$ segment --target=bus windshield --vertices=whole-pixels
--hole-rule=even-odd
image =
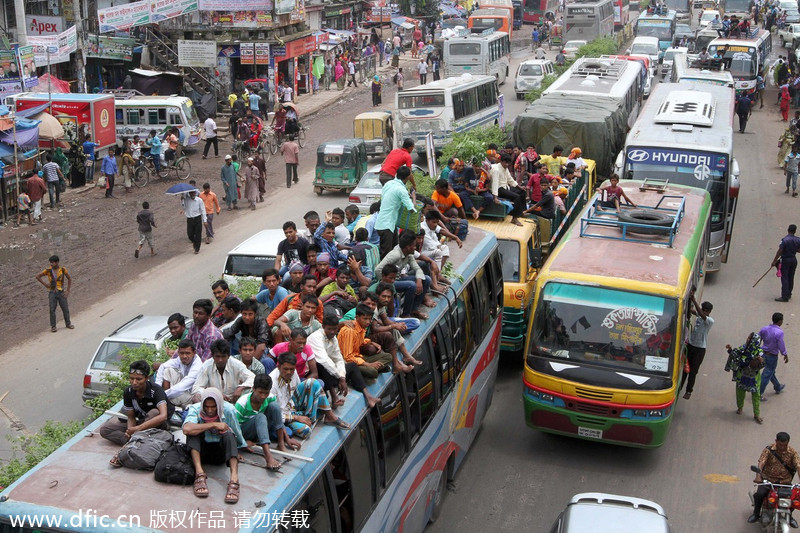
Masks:
[[[497,30],[501,29],[503,25],[503,20],[499,17],[483,17],[479,18],[473,17],[473,29],[477,29],[484,30],[490,28]],[[455,53],[452,50],[452,45],[451,48],[451,53]]]
[[[451,43],[449,46],[449,55],[480,56],[481,52],[481,43]]]
[[[542,76],[542,69],[541,65],[523,64],[520,65],[518,75],[521,76]]]
[[[549,282],[542,291],[536,311],[530,357],[541,358],[554,362],[606,370],[622,375],[631,374],[633,383],[639,384],[636,374],[663,378],[671,375],[674,357],[677,314],[677,302],[672,299],[609,288],[554,282]]]
[[[443,93],[438,94],[419,94],[401,95],[398,97],[399,101],[399,109],[422,109],[434,107],[443,107],[445,104],[445,97]]]
[[[659,49],[657,45],[648,43],[643,43],[634,43],[631,49],[631,55],[640,55],[653,56],[658,55]]]
[[[755,49],[750,46],[750,51],[741,51],[733,50],[729,46],[723,57],[723,61],[727,67],[732,76],[736,78],[755,78],[757,65],[755,53]],[[708,50],[711,55],[715,55],[718,46],[710,46]]]
[[[652,25],[644,21],[640,21],[637,26],[636,36],[647,36],[656,37],[660,40],[669,40],[672,36],[670,26],[664,24]],[[635,53],[646,53],[644,52],[632,52]]]
[[[724,229],[728,170],[728,157],[724,154],[718,154],[687,151],[628,148],[625,178],[641,180],[647,179],[668,180],[672,184],[700,187],[705,183],[705,189],[710,193],[712,204],[711,231],[719,231]],[[650,154],[645,161],[634,161],[631,159],[643,159],[642,154]],[[660,161],[654,162],[656,154],[662,157]]]
[[[186,116],[189,126],[199,124],[199,119],[194,106],[190,100],[182,104],[182,109]]]

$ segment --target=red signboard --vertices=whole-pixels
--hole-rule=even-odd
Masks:
[[[115,105],[113,95],[58,94],[53,93],[50,114],[60,121],[65,132],[65,137],[61,140],[56,142],[56,146],[69,149],[69,141],[83,143],[82,137],[87,133],[91,134],[94,142],[99,143],[101,149],[116,143]],[[48,103],[48,95],[36,93],[29,96],[21,96],[16,99],[16,110],[21,111]],[[40,146],[50,148],[50,141],[40,141]]]

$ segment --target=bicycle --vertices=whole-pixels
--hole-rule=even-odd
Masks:
[[[145,187],[154,176],[158,178],[165,179],[173,171],[177,180],[186,181],[191,176],[191,165],[187,157],[182,155],[169,164],[165,163],[163,160],[159,170],[157,173],[151,156],[141,156],[135,168],[132,180],[137,187]]]
[[[301,148],[305,146],[306,142],[306,132],[308,128],[304,127],[301,123],[297,122],[297,131],[293,135]],[[289,137],[284,132],[274,128],[273,128],[273,135],[275,139],[275,144],[274,151],[271,153],[275,154],[282,143]]]

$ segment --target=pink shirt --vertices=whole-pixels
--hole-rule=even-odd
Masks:
[[[290,164],[299,164],[299,147],[297,143],[288,141],[282,144],[281,148],[281,152],[283,155],[285,163]]]
[[[315,357],[310,345],[306,344],[302,352],[293,354],[297,357],[296,370],[297,374],[302,378],[308,373],[307,361],[314,359]],[[289,342],[284,342],[273,346],[270,352],[277,361],[277,357],[281,354],[288,351]]]

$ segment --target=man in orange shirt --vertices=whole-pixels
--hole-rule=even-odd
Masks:
[[[380,345],[366,338],[366,328],[370,325],[373,315],[373,310],[365,304],[359,304],[356,308],[355,320],[351,326],[349,321],[344,323],[338,334],[339,348],[346,363],[355,362],[364,378],[376,379],[379,373],[388,371],[393,367],[398,370],[405,366],[400,364],[397,357],[383,351]]]
[[[216,194],[210,190],[210,183],[204,183],[203,188],[203,192],[199,195],[205,205],[207,221],[205,225],[206,231],[206,244],[210,244],[214,237],[213,225],[212,224],[215,213],[220,214],[220,205]]]
[[[447,229],[451,232],[455,234],[461,239],[465,239],[468,231],[468,226],[466,218],[466,214],[461,200],[459,196],[449,188],[448,180],[442,179],[438,179],[435,183],[435,189],[431,196],[431,199],[442,215],[442,222],[447,225]]]
[[[306,275],[301,282],[301,292],[296,294],[292,294],[283,299],[268,316],[266,320],[269,327],[272,327],[277,319],[291,309],[301,309],[302,305],[302,299],[303,295],[308,294],[316,297],[317,279],[311,275]],[[317,320],[322,324],[323,316],[323,303],[318,298],[318,305],[316,313]]]

